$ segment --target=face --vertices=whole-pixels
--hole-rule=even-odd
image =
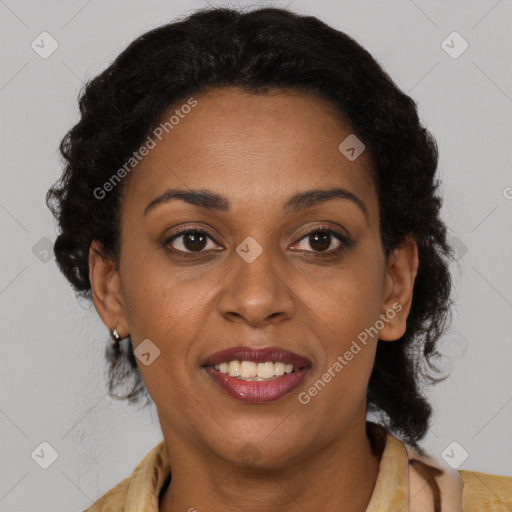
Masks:
[[[107,327],[116,326],[122,336],[130,334],[134,349],[149,352],[150,365],[136,360],[146,386],[156,406],[164,435],[228,461],[238,461],[247,449],[256,451],[260,463],[275,468],[308,456],[365,422],[366,390],[374,360],[377,338],[390,341],[403,335],[417,263],[416,245],[410,244],[386,258],[380,242],[377,193],[371,177],[370,159],[365,152],[351,162],[337,147],[352,131],[328,104],[312,96],[289,92],[255,95],[232,89],[220,89],[195,97],[197,103],[149,152],[128,177],[121,205],[121,250],[118,270],[91,247],[90,270],[95,305]],[[227,392],[212,375],[216,369],[203,366],[211,354],[237,346],[258,348],[277,347],[306,358],[300,378],[290,382],[278,393],[261,380],[261,393],[252,401],[250,389]],[[338,194],[313,194],[291,201],[294,196],[316,190],[338,190]],[[163,195],[173,188],[189,193],[188,199]],[[198,190],[211,194],[199,198],[190,193]],[[169,120],[176,106],[162,117]],[[248,383],[253,391],[259,383]]]

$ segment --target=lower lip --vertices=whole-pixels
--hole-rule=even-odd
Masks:
[[[249,403],[262,403],[274,401],[279,399],[292,391],[300,385],[304,379],[310,367],[302,368],[295,372],[281,376],[272,380],[266,381],[246,381],[232,377],[217,370],[212,367],[205,367],[204,369],[223,390],[229,395],[238,400]]]

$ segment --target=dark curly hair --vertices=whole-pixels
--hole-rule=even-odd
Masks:
[[[247,11],[223,8],[210,8],[197,11],[185,18],[153,29],[134,40],[107,69],[84,85],[79,98],[80,120],[62,139],[59,149],[66,165],[62,177],[47,193],[47,203],[61,228],[53,249],[58,265],[79,296],[91,299],[88,263],[89,248],[93,239],[101,242],[105,255],[116,261],[119,254],[119,207],[126,179],[99,201],[94,194],[132,155],[158,124],[165,110],[192,95],[222,87],[236,87],[255,94],[264,94],[271,90],[293,90],[311,94],[328,102],[364,143],[372,164],[373,179],[378,193],[381,241],[386,256],[412,236],[418,245],[419,264],[406,331],[401,339],[393,343],[378,341],[376,357],[367,392],[368,410],[377,414],[386,428],[417,449],[429,426],[432,409],[422,392],[422,384],[432,384],[443,380],[434,361],[440,355],[435,346],[451,319],[451,281],[449,264],[455,253],[446,240],[447,229],[440,217],[442,201],[438,194],[439,182],[435,178],[438,161],[438,150],[434,137],[420,124],[415,101],[399,89],[371,55],[352,38],[317,19],[277,8],[263,8]],[[130,341],[124,349],[106,349],[110,377],[109,396],[134,402],[144,395],[150,400],[138,370]],[[130,376],[133,382],[126,395],[115,395],[114,390],[128,381]]]

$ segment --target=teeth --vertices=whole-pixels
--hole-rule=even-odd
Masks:
[[[228,372],[230,376],[239,376],[240,374],[240,365],[239,361],[234,360],[229,362],[228,367]]]
[[[258,363],[257,368],[257,376],[261,378],[269,378],[274,377],[274,363],[272,362],[264,362],[262,363]]]
[[[284,374],[285,372],[285,364],[281,362],[277,362],[275,363],[274,364],[274,373],[276,376],[280,376]]]
[[[245,378],[250,377],[256,377],[257,375],[257,367],[255,363],[250,361],[242,361],[240,365],[240,376]]]
[[[224,362],[214,366],[216,370],[217,370],[224,374],[228,374],[232,377],[237,377],[242,380],[253,380],[258,381],[265,380],[269,380],[282,375],[292,373],[294,369],[292,364],[286,364],[282,362],[275,362],[270,361],[257,363],[250,361],[243,361],[233,360],[228,362]]]

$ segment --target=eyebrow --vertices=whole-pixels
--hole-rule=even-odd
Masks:
[[[230,202],[226,197],[207,189],[168,189],[149,203],[144,210],[144,216],[158,205],[174,200],[181,200],[195,206],[205,209],[225,212],[230,210]],[[337,187],[326,189],[313,189],[297,193],[288,199],[283,207],[283,212],[286,214],[299,211],[309,208],[333,199],[346,199],[352,202],[358,206],[364,215],[368,224],[369,218],[368,209],[363,201],[353,193],[345,189]]]

